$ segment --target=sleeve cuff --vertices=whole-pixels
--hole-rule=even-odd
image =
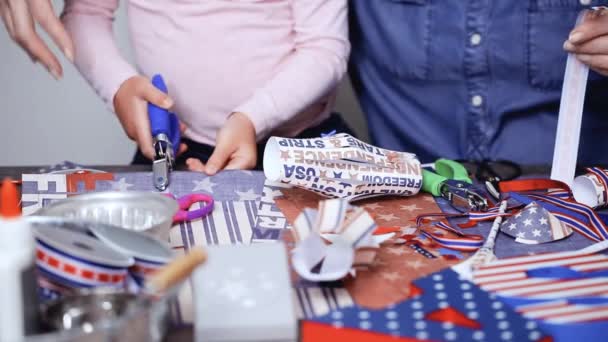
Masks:
[[[134,68],[129,66],[121,71],[114,74],[112,78],[108,80],[108,85],[106,89],[100,90],[99,94],[108,108],[112,113],[115,113],[114,102],[114,98],[119,89],[125,81],[132,77],[139,75]]]

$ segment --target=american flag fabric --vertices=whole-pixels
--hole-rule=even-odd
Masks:
[[[517,312],[546,326],[548,331],[554,331],[554,337],[570,336],[570,332],[564,336],[563,332],[568,329],[580,330],[580,336],[588,335],[595,325],[608,326],[608,255],[583,249],[578,251],[553,253],[501,259],[474,270],[473,281],[484,290],[496,294],[503,301],[513,306]],[[605,335],[608,330],[603,330]]]
[[[473,284],[460,278],[456,272],[448,269],[414,281],[418,293],[412,298],[379,310],[368,309],[358,306],[334,310],[325,316],[313,318],[313,321],[335,326],[350,328],[396,336],[416,338],[422,340],[445,341],[534,341],[542,340],[545,334],[536,323],[526,319],[501,302],[493,295],[481,290]]]
[[[535,202],[532,202],[516,214],[510,217],[502,223],[500,231],[514,238],[516,242],[527,244],[537,244],[550,242],[560,240],[569,237],[573,232],[571,228],[552,214],[547,210]]]

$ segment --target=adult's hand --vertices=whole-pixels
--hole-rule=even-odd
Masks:
[[[608,76],[608,11],[602,10],[595,13],[591,13],[585,18],[584,22],[574,29],[570,34],[568,39],[564,44],[564,49],[575,54],[580,61],[588,65],[590,68],[603,75]]]
[[[36,23],[45,30],[69,60],[73,62],[74,58],[74,48],[71,40],[67,32],[55,13],[50,0],[0,0],[0,15],[5,26],[11,38],[25,50],[34,62],[39,62],[44,65],[49,72],[57,79],[61,78],[63,74],[63,69],[57,58],[37,33],[35,26]]]

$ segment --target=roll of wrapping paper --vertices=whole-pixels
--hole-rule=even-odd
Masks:
[[[414,154],[383,149],[363,142],[347,134],[339,134],[330,137],[307,139],[295,139],[271,137],[267,143],[264,155],[264,171],[267,178],[272,181],[287,183],[316,192],[327,197],[337,197],[351,200],[384,195],[414,195],[420,190],[422,183],[422,174],[419,160]]]
[[[592,208],[598,208],[605,207],[608,202],[608,170],[595,167],[587,169],[589,172],[583,175],[576,177],[573,183],[572,188],[573,195],[576,201]]]

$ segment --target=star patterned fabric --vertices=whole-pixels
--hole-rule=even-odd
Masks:
[[[492,295],[482,290],[472,283],[460,279],[457,273],[448,269],[414,281],[414,285],[419,289],[420,294],[410,299],[380,310],[371,310],[357,306],[332,311],[326,315],[311,320],[335,326],[350,328],[396,336],[443,341],[538,341],[545,335],[534,322],[526,319],[498,300]]]

